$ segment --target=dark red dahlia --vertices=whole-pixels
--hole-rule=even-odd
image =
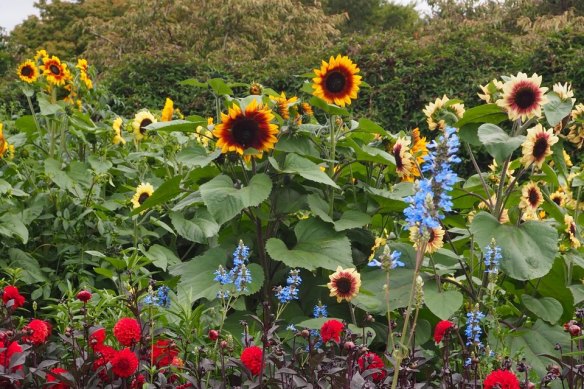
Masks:
[[[446,320],[441,320],[443,321],[438,322],[435,328],[434,333],[434,339],[436,343],[440,343],[447,332],[447,331],[454,327],[454,323],[450,321]]]
[[[11,307],[15,309],[19,308],[24,304],[25,300],[23,296],[19,292],[18,288],[14,286],[10,285],[5,287],[3,292],[2,299],[4,303],[7,307]]]
[[[138,359],[135,353],[128,348],[124,348],[123,350],[116,352],[111,361],[112,367],[112,372],[117,376],[124,378],[130,377],[131,375],[135,373],[138,367],[139,363]]]
[[[133,381],[132,379],[131,388],[132,389],[142,389],[144,384],[146,383],[146,380],[143,374],[139,374]]]
[[[46,322],[42,320],[37,319],[33,319],[30,323],[23,328],[23,333],[25,334],[22,338],[23,341],[37,346],[45,343],[49,336],[51,331],[51,326]]]
[[[78,292],[77,296],[76,296],[78,300],[82,301],[83,303],[87,303],[92,297],[92,293],[86,290],[81,290],[83,291]]]
[[[56,374],[61,375],[65,374],[63,373],[68,373],[68,371],[62,368],[52,368],[46,375],[46,379],[47,383],[55,383],[50,385],[50,389],[66,389],[71,387],[68,384],[61,382],[60,378],[56,376]]]
[[[259,375],[262,370],[262,355],[263,353],[261,348],[257,346],[252,346],[244,349],[242,353],[240,358],[242,362],[250,371],[254,376]]]
[[[322,340],[325,344],[330,340],[332,340],[339,344],[340,340],[340,335],[344,328],[344,324],[337,320],[333,319],[327,321],[323,324],[321,328],[320,333]]]
[[[156,342],[152,347],[151,353],[152,363],[156,365],[159,368],[165,366],[171,365],[174,358],[178,355],[179,351],[174,342],[170,340],[166,339],[161,339]]]
[[[219,337],[219,331],[215,330],[211,329],[213,330],[209,330],[208,335],[209,339],[212,341],[216,341]]]
[[[141,336],[141,329],[140,325],[136,319],[130,318],[121,318],[115,325],[113,329],[113,333],[116,338],[122,345],[127,346],[131,346],[135,343],[139,343]]]
[[[387,373],[383,370],[385,366],[381,358],[376,354],[371,352],[367,352],[361,356],[358,360],[359,369],[362,374],[367,370],[374,369],[381,369],[380,371],[372,374],[371,376],[374,382],[379,382],[385,378]]]
[[[91,347],[95,349],[96,346],[100,346],[103,345],[106,337],[106,330],[103,328],[99,328],[92,331],[89,336],[89,342]]]
[[[16,342],[11,342],[8,346],[4,342],[0,342],[0,349],[5,349],[0,352],[0,364],[5,368],[9,368],[12,357],[17,353],[21,353],[23,351],[21,346]],[[22,369],[22,364],[17,366],[13,366],[11,370],[14,372]]]
[[[100,379],[105,382],[109,382],[109,378],[107,372],[107,363],[111,362],[117,351],[111,347],[106,345],[101,344],[94,347],[95,359],[93,363],[93,370],[98,372]]]
[[[495,370],[488,375],[485,379],[483,383],[484,389],[520,389],[519,382],[515,374],[508,370]]]

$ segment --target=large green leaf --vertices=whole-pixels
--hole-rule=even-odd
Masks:
[[[309,102],[312,106],[319,108],[330,115],[348,116],[349,114],[348,110],[332,104],[329,104],[322,99],[315,96],[313,96]]]
[[[23,223],[21,214],[15,214],[7,213],[0,216],[0,235],[3,235],[7,237],[16,237],[25,244],[28,242],[29,234],[27,227]]]
[[[387,311],[386,299],[384,286],[386,283],[386,273],[380,269],[369,269],[361,273],[362,284],[361,289],[362,293],[355,297],[352,301],[356,306],[368,312],[379,314],[385,314]],[[412,269],[397,268],[392,270],[391,269],[389,287],[389,306],[390,310],[406,307],[408,304],[414,273]]]
[[[181,262],[174,252],[167,248],[158,244],[155,244],[147,250],[143,250],[144,255],[153,262],[153,264],[164,271],[165,271],[169,265],[172,266],[179,264]]]
[[[546,297],[538,299],[526,294],[521,295],[521,299],[525,307],[539,318],[551,324],[555,324],[559,320],[562,315],[563,311],[562,305],[555,299],[550,297]]]
[[[159,131],[170,132],[175,131],[182,132],[193,133],[198,125],[206,125],[207,121],[195,122],[183,120],[174,120],[172,121],[162,122],[158,122],[152,123],[145,127],[148,131]]]
[[[206,243],[207,239],[216,236],[219,231],[219,226],[212,217],[209,212],[203,209],[199,209],[197,212],[195,217],[191,220],[185,219],[182,213],[175,212],[171,212],[170,216],[172,223],[179,235],[193,242],[200,243]]]
[[[332,270],[336,270],[337,266],[342,266],[343,268],[352,267],[351,245],[349,240],[344,234],[337,232],[329,225],[317,219],[311,218],[312,219],[303,220],[298,223],[294,229],[297,241],[293,248],[289,249],[283,241],[276,238],[272,238],[267,241],[266,248],[269,255],[274,259],[285,263],[287,266],[304,268],[312,271],[320,267]]]
[[[383,135],[387,135],[387,131],[383,129],[380,125],[366,118],[361,118],[358,123],[358,127],[357,127],[356,131],[371,133]]]
[[[340,142],[339,141],[339,145],[347,146],[354,150],[356,159],[360,161],[368,161],[378,163],[385,165],[395,165],[395,160],[394,156],[390,154],[385,151],[371,146],[365,145],[359,145],[354,139],[348,138]]]
[[[554,92],[551,92],[546,95],[548,100],[548,101],[543,107],[544,113],[548,122],[552,127],[556,125],[571,113],[573,103],[571,99],[569,99],[562,101],[558,95]]]
[[[44,116],[48,116],[53,115],[60,112],[64,112],[64,110],[62,106],[58,104],[54,104],[50,102],[49,101],[45,96],[41,94],[37,94],[37,99],[39,106],[40,110],[40,114]]]
[[[515,280],[529,280],[542,277],[550,271],[558,251],[557,246],[558,235],[556,229],[544,222],[538,221],[528,221],[519,225],[500,224],[495,217],[485,212],[481,212],[476,215],[471,224],[470,229],[480,247],[484,248],[495,238],[498,246],[502,249],[501,267],[506,274]]]
[[[459,135],[462,140],[477,146],[481,144],[477,134],[478,129],[482,123],[489,123],[498,124],[507,119],[507,115],[503,110],[503,109],[495,104],[487,104],[474,107],[466,110],[462,118],[453,125],[461,130],[459,130]]]
[[[325,184],[337,188],[339,188],[337,184],[325,173],[320,168],[320,166],[311,161],[296,154],[292,153],[287,155],[282,168],[274,158],[270,157],[269,160],[273,167],[283,173],[288,173],[297,174],[306,179],[312,181]]]
[[[480,126],[478,130],[478,136],[483,145],[485,146],[490,155],[494,157],[498,163],[500,163],[512,154],[525,140],[525,136],[521,136],[511,137],[501,128],[494,124],[487,123]]]
[[[231,178],[226,175],[221,175],[217,176],[208,182],[200,186],[200,190],[202,198],[210,213],[219,224],[222,224],[236,216],[245,208],[257,206],[262,202],[267,199],[272,189],[272,180],[264,173],[254,175],[247,186],[240,189],[236,188]]]
[[[325,222],[333,223],[336,231],[343,231],[348,229],[357,228],[369,223],[371,218],[368,214],[353,210],[348,210],[342,214],[339,220],[335,221],[328,215],[327,211],[328,207],[328,203],[319,196],[315,194],[307,196],[307,201],[311,211]]]
[[[463,297],[461,293],[455,290],[442,291],[438,291],[437,286],[433,283],[428,283],[424,288],[424,301],[426,305],[432,313],[442,320],[447,320],[453,317],[453,315],[461,308],[463,301]]]

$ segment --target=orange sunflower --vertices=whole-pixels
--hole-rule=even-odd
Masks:
[[[524,212],[523,217],[524,220],[537,220],[537,210],[540,205],[544,202],[544,199],[541,191],[538,187],[534,182],[529,182],[523,186],[519,208]]]
[[[71,79],[71,75],[67,67],[67,64],[61,62],[59,58],[55,56],[50,57],[46,57],[42,58],[43,63],[40,67],[43,72],[43,74],[47,79],[49,83],[59,86],[65,85],[65,82]]]
[[[316,77],[313,78],[313,94],[331,104],[336,104],[342,107],[351,103],[351,99],[356,99],[362,77],[356,74],[361,70],[346,56],[339,55],[335,58],[331,56],[328,63],[323,60],[320,69],[314,69]]]
[[[359,292],[359,289],[361,285],[361,280],[360,275],[355,268],[350,268],[344,269],[340,266],[338,266],[335,272],[329,276],[330,282],[326,284],[330,291],[330,297],[337,297],[337,302],[341,302],[342,300],[351,301],[352,298],[356,297]]]
[[[509,80],[503,86],[503,94],[501,99],[497,100],[496,104],[507,110],[508,115],[511,120],[521,119],[525,121],[526,119],[541,116],[541,108],[547,102],[547,98],[544,94],[549,89],[546,87],[541,87],[542,77],[534,73],[530,78],[524,73],[519,72],[516,76],[511,76]]]
[[[289,110],[290,105],[296,102],[298,98],[296,96],[289,98],[291,99],[286,98],[285,92],[281,92],[281,95],[276,97],[271,97],[271,99],[275,101],[277,109],[278,114],[285,120],[289,119],[290,115]]]
[[[244,155],[244,151],[249,148],[253,148],[260,153],[255,156],[261,158],[263,152],[273,149],[277,139],[278,129],[277,125],[269,123],[275,118],[272,111],[254,99],[243,111],[238,105],[234,104],[230,107],[228,114],[221,114],[221,118],[222,122],[214,127],[213,134],[217,139],[217,146],[221,148],[222,153],[235,152],[243,156],[246,161],[250,161],[251,155]]]
[[[522,156],[521,161],[526,167],[532,164],[539,168],[541,168],[546,158],[552,154],[551,146],[558,142],[558,137],[553,133],[553,129],[545,130],[541,124],[537,124],[535,127],[528,129],[526,141],[522,144]]]
[[[19,65],[17,72],[20,79],[28,83],[32,83],[36,81],[39,75],[39,71],[37,67],[34,62],[30,60],[26,60],[26,61]]]

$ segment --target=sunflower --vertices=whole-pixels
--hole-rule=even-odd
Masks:
[[[136,191],[132,198],[131,202],[133,203],[133,208],[139,208],[154,192],[154,188],[150,183],[146,183],[142,182],[136,189]]]
[[[538,207],[542,204],[544,200],[541,191],[538,187],[534,182],[529,182],[523,186],[521,194],[521,198],[520,202],[519,207],[524,213],[523,220],[533,220],[537,219],[536,214]]]
[[[395,159],[396,165],[396,171],[399,177],[404,181],[409,182],[413,182],[414,173],[416,173],[419,177],[419,173],[417,169],[414,165],[413,157],[411,153],[409,148],[410,140],[405,138],[397,138],[397,140],[391,151]]]
[[[558,190],[551,194],[550,196],[550,200],[560,207],[564,207],[565,206],[568,199],[568,197],[565,192],[561,189],[558,189]]]
[[[326,284],[330,291],[330,297],[337,297],[337,302],[341,302],[342,300],[351,301],[352,298],[356,297],[359,292],[359,289],[361,285],[361,280],[360,275],[355,268],[350,268],[344,269],[340,266],[338,266],[335,272],[329,276],[330,282]]]
[[[584,104],[579,104],[571,111],[571,118],[572,122],[569,127],[569,132],[567,138],[570,142],[576,145],[579,150],[584,143]]]
[[[171,121],[173,116],[174,111],[174,107],[173,102],[170,98],[166,98],[165,104],[161,115],[161,122]]]
[[[496,104],[507,110],[508,115],[511,120],[515,120],[520,119],[525,120],[529,118],[541,116],[541,108],[547,101],[547,97],[543,94],[549,89],[541,86],[542,77],[534,73],[530,78],[524,73],[519,72],[517,76],[511,76],[509,80],[503,86],[503,95],[501,99],[497,100]]]
[[[568,215],[565,215],[564,220],[564,222],[566,226],[565,232],[567,232],[571,243],[571,247],[576,249],[580,247],[581,246],[581,242],[579,240],[577,236],[577,232],[576,225],[572,216]]]
[[[122,118],[118,117],[114,120],[112,127],[114,131],[113,143],[116,145],[121,143],[123,146],[126,142],[121,133],[121,130],[123,122]]]
[[[566,149],[562,149],[562,150],[564,161],[567,167],[572,167],[573,165],[573,161],[572,163],[570,155],[564,150]]]
[[[431,131],[436,130],[434,129],[444,130],[447,125],[452,125],[464,115],[465,110],[463,104],[452,101],[444,94],[442,98],[438,98],[432,103],[427,104],[423,111],[427,118],[427,123]]]
[[[43,49],[37,51],[34,57],[34,61],[38,63],[41,62],[43,62],[44,59],[49,57],[47,51]]]
[[[89,76],[88,69],[88,64],[86,59],[78,59],[77,65],[76,66],[80,71],[80,76],[81,80],[86,84],[87,89],[92,89],[93,85],[92,81]]]
[[[485,86],[480,86],[482,93],[484,94],[478,93],[479,98],[484,101],[488,104],[496,101],[501,93],[503,89],[503,82],[496,79],[494,79]]]
[[[413,144],[411,150],[412,154],[416,159],[416,161],[420,166],[423,162],[425,157],[428,153],[427,142],[425,137],[421,137],[419,128],[412,129],[412,138]],[[415,170],[418,171],[417,167],[415,167]]]
[[[55,85],[60,86],[64,85],[66,81],[71,80],[71,75],[67,67],[67,64],[61,62],[59,58],[55,56],[49,57],[47,56],[42,59],[43,63],[40,67],[43,72],[43,74],[47,79],[48,82]]]
[[[133,131],[136,140],[139,141],[145,138],[147,130],[144,128],[153,123],[156,123],[157,121],[153,114],[146,110],[147,111],[141,111],[136,114],[132,123]]]
[[[413,245],[414,249],[418,249],[418,243],[426,242],[425,253],[435,253],[438,249],[443,247],[443,238],[446,232],[440,227],[430,228],[423,234],[420,233],[419,227],[413,225],[410,229],[410,240],[414,243]]]
[[[323,99],[330,104],[336,104],[343,107],[347,104],[351,104],[351,100],[357,98],[357,94],[361,83],[361,76],[355,75],[361,71],[347,56],[341,56],[340,54],[335,58],[331,56],[328,63],[323,60],[320,69],[314,69],[315,77],[313,79],[313,95]]]
[[[2,158],[4,154],[8,149],[8,143],[5,138],[3,132],[3,125],[4,124],[0,123],[0,158]]]
[[[249,90],[249,94],[252,95],[261,95],[263,91],[263,86],[260,84],[256,82],[252,82],[250,85]]]
[[[244,151],[249,148],[253,148],[260,153],[255,156],[261,158],[263,152],[273,149],[277,140],[276,135],[278,132],[278,126],[270,123],[274,118],[272,111],[254,99],[245,109],[245,113],[238,105],[234,104],[229,109],[229,114],[221,114],[221,123],[216,125],[213,131],[213,135],[217,138],[217,147],[221,148],[223,153],[234,151],[240,154],[247,162],[252,157],[249,155],[244,155]]]
[[[284,120],[286,120],[290,118],[289,111],[289,106],[297,101],[297,97],[295,96],[288,99],[286,97],[285,92],[281,92],[280,96],[270,98],[276,103],[277,111]]]
[[[540,169],[546,157],[552,154],[551,146],[557,142],[558,142],[558,137],[553,134],[553,129],[545,130],[541,124],[537,124],[535,127],[528,129],[526,139],[522,145],[522,155],[521,162],[527,167],[533,164]]]
[[[26,60],[26,61],[19,65],[17,72],[20,79],[28,83],[32,83],[36,81],[39,75],[39,71],[37,67],[34,62],[30,60]]]
[[[302,115],[311,116],[314,114],[312,108],[309,103],[304,102],[300,104],[300,110]]]
[[[563,86],[561,83],[557,83],[553,85],[553,92],[557,94],[562,101],[571,100],[573,103],[575,100],[575,98],[573,98],[574,94],[573,90],[571,88],[571,84],[570,84],[566,82]]]

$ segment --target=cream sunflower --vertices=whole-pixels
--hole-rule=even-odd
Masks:
[[[277,125],[270,123],[274,118],[272,111],[267,107],[258,102],[254,99],[247,106],[243,112],[238,105],[234,104],[229,108],[229,114],[221,114],[221,118],[222,122],[214,127],[213,134],[217,139],[217,147],[221,147],[222,153],[235,152],[241,155],[247,162],[252,157],[249,155],[244,155],[244,151],[249,148],[253,148],[259,152],[256,157],[261,158],[263,152],[273,149],[277,139],[278,129]]]
[[[478,97],[484,101],[488,104],[493,103],[498,99],[503,89],[503,82],[496,79],[494,79],[485,86],[480,86],[482,93],[478,93]]]
[[[126,142],[127,141],[123,138],[121,129],[122,129],[123,120],[119,117],[117,117],[114,121],[112,125],[112,127],[114,131],[114,136],[112,142],[116,145],[121,143],[123,146]]]
[[[568,197],[565,192],[561,189],[558,189],[558,190],[551,194],[550,196],[550,200],[560,207],[564,207],[565,206],[568,199]]]
[[[543,203],[544,199],[541,191],[538,187],[534,182],[529,182],[522,187],[521,198],[520,202],[519,207],[523,212],[524,217],[522,218],[525,220],[533,220],[537,219],[537,211],[539,206]]]
[[[418,226],[410,226],[410,232],[409,237],[411,242],[413,242],[413,246],[417,251],[419,244],[424,242],[426,243],[425,252],[428,253],[435,253],[438,249],[443,247],[443,240],[445,232],[441,227],[429,228],[425,233],[421,233]]]
[[[558,142],[558,137],[553,133],[553,129],[545,130],[541,124],[537,124],[535,127],[528,129],[526,139],[522,145],[522,155],[521,162],[526,168],[532,164],[538,168],[541,168],[546,158],[552,154],[551,146]]]
[[[28,83],[32,83],[36,81],[39,76],[39,71],[37,67],[34,62],[30,60],[27,60],[18,66],[17,73],[21,80]]]
[[[544,94],[549,89],[546,87],[541,87],[542,77],[534,74],[530,78],[524,73],[519,72],[516,76],[511,76],[509,80],[503,86],[503,96],[496,103],[507,111],[508,115],[511,120],[523,119],[524,121],[530,118],[541,116],[541,110],[543,105],[547,102],[547,98]]]
[[[579,150],[584,143],[584,104],[579,104],[571,111],[571,118],[572,122],[569,126],[569,132],[567,135],[567,139],[572,143],[576,145]]]
[[[566,214],[564,217],[564,222],[566,226],[565,232],[567,232],[571,243],[571,247],[575,249],[579,248],[581,245],[581,243],[578,237],[577,232],[576,224],[572,216]]]
[[[342,107],[346,105],[351,104],[351,100],[356,99],[362,77],[356,74],[361,70],[346,56],[339,55],[335,58],[331,56],[328,63],[323,60],[320,69],[314,69],[315,76],[313,82],[314,95],[324,100],[330,104],[336,104]]]
[[[427,119],[427,123],[431,131],[436,130],[434,129],[444,130],[447,125],[452,125],[464,115],[465,110],[463,104],[459,103],[455,103],[449,99],[445,94],[442,98],[437,98],[432,104],[432,102],[425,106],[423,112]]]
[[[570,84],[566,82],[565,84],[557,83],[553,85],[553,92],[554,92],[559,96],[562,101],[569,100],[575,101],[574,97],[574,93],[572,89]]]
[[[337,297],[337,302],[341,302],[343,300],[349,301],[358,295],[361,284],[361,280],[360,275],[355,268],[350,268],[344,269],[340,266],[338,266],[335,272],[329,276],[330,282],[326,284],[330,291],[330,297]]]
[[[413,177],[415,172],[419,177],[419,173],[415,167],[413,157],[411,153],[409,148],[410,140],[406,138],[401,138],[401,137],[397,139],[395,144],[392,149],[392,153],[394,157],[396,164],[396,171],[398,175],[402,180],[402,181],[413,182]]]
[[[166,98],[164,107],[162,111],[161,118],[161,122],[164,122],[171,121],[173,117],[174,109],[174,105],[173,101],[169,98]]]
[[[134,209],[140,207],[154,192],[154,187],[150,183],[146,183],[142,182],[136,189],[136,191],[131,200]]]
[[[139,141],[146,137],[147,130],[148,129],[144,128],[153,123],[156,123],[157,121],[153,114],[146,110],[137,113],[134,118],[132,125],[134,135],[136,140]]]

